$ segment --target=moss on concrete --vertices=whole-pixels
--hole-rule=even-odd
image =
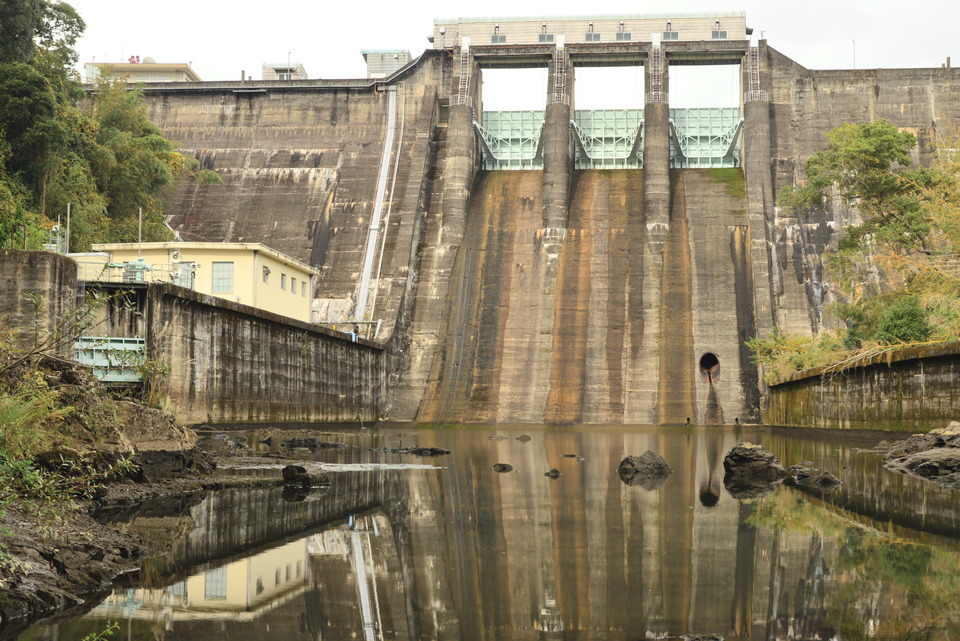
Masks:
[[[746,196],[746,191],[744,174],[741,168],[713,168],[706,170],[707,175],[714,181],[724,184],[727,194],[734,197],[741,198]]]

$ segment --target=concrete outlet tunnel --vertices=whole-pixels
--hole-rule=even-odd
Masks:
[[[721,371],[719,358],[713,352],[707,352],[699,359],[699,368],[701,379],[711,384],[719,381]]]
[[[673,424],[759,420],[762,387],[745,341],[773,330],[817,332],[826,295],[819,261],[848,214],[831,212],[802,221],[782,217],[774,205],[777,190],[794,182],[802,159],[817,151],[824,130],[869,115],[926,131],[933,127],[929,101],[959,112],[960,101],[945,97],[960,78],[954,69],[812,72],[749,36],[744,14],[675,17],[665,32],[661,18],[630,20],[504,21],[501,30],[477,20],[437,24],[431,50],[385,78],[350,81],[249,81],[144,87],[151,118],[167,136],[223,176],[223,186],[182,185],[170,202],[171,224],[186,240],[229,241],[257,240],[318,268],[313,321],[324,328],[361,327],[361,348],[383,356],[377,413],[392,420],[450,423]],[[681,108],[670,105],[671,69],[710,63],[739,69],[734,106]],[[546,68],[543,107],[532,111],[484,111],[482,88],[485,69]],[[575,105],[577,69],[620,65],[643,77],[640,104],[585,110]]]

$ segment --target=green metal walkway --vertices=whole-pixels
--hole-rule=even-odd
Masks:
[[[670,109],[670,142],[671,168],[738,167],[739,163],[740,134],[743,122],[738,108]],[[643,151],[643,109],[620,109],[616,110],[577,110],[571,123],[575,144],[575,169],[590,169],[641,168]],[[543,169],[542,138],[544,111],[483,111],[482,122],[473,123],[481,141],[484,169],[491,170]]]

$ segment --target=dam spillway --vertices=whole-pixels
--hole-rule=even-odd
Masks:
[[[568,42],[561,56],[559,44],[438,45],[385,79],[338,81],[252,81],[145,86],[148,112],[164,133],[224,179],[224,185],[182,185],[170,199],[170,225],[188,240],[227,241],[259,240],[319,268],[313,318],[325,328],[363,325],[363,335],[385,353],[378,417],[398,420],[460,422],[641,423],[729,422],[758,420],[762,387],[743,341],[776,328],[809,333],[820,330],[826,297],[820,260],[853,214],[842,206],[797,221],[776,210],[775,193],[797,179],[803,161],[822,146],[822,132],[844,123],[882,117],[919,134],[918,162],[930,157],[934,105],[956,118],[958,75],[953,69],[809,71],[767,45],[732,36],[726,39],[666,42],[658,49],[649,40],[597,44]],[[478,121],[482,119],[482,71],[488,67],[548,66],[548,102],[533,151],[544,168],[490,172]],[[676,157],[694,135],[666,101],[671,67],[712,62],[741,65],[743,97],[738,125],[711,134],[728,145],[724,168],[696,169]],[[578,65],[643,64],[648,96],[642,115],[615,129],[630,163],[618,160],[586,169],[597,131],[579,125],[572,92]],[[357,300],[369,301],[358,315]]]
[[[540,171],[497,171],[481,173],[474,188],[464,240],[452,272],[448,302],[440,325],[441,345],[417,420],[430,422],[545,423],[680,423],[704,419],[710,383],[702,381],[696,364],[701,352],[717,354],[723,365],[723,378],[714,382],[731,416],[749,416],[750,409],[744,406],[736,313],[738,296],[748,295],[746,282],[737,282],[730,246],[746,215],[740,171],[734,170],[674,170],[677,184],[691,183],[696,193],[688,222],[683,199],[678,199],[662,270],[647,241],[642,170],[586,170],[573,173],[569,223],[562,237],[550,237],[541,230]]]

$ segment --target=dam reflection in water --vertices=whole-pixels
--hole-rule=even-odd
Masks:
[[[634,639],[714,633],[733,639],[950,639],[960,623],[960,521],[954,495],[938,486],[884,471],[876,454],[858,452],[881,438],[818,433],[722,428],[587,427],[555,429],[525,426],[511,429],[391,429],[320,433],[322,439],[347,443],[347,448],[304,453],[302,457],[329,463],[427,463],[430,468],[334,472],[330,490],[306,496],[283,496],[279,489],[218,492],[182,508],[178,516],[151,514],[116,516],[128,530],[166,544],[141,572],[140,586],[120,589],[80,619],[33,627],[24,639],[79,638],[113,620],[122,622],[116,639],[441,639],[458,640],[583,639]],[[787,465],[803,462],[841,477],[845,484],[830,494],[783,486],[759,500],[736,501],[723,486],[722,456],[743,439],[764,444]],[[616,471],[620,459],[649,449],[658,451],[674,469],[667,481],[652,491],[622,483]],[[453,454],[428,459],[384,451],[413,445],[443,447]],[[510,463],[512,472],[496,473],[495,463]],[[543,474],[554,467],[563,474],[554,480]]]

